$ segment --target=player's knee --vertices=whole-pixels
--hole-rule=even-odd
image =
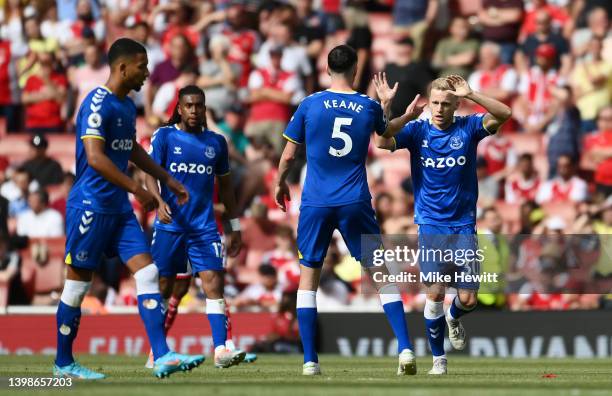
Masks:
[[[133,273],[136,281],[136,287],[137,295],[150,294],[160,293],[159,282],[159,273],[156,265],[150,264]]]
[[[69,279],[65,281],[63,290],[60,299],[63,303],[67,305],[75,308],[80,307],[83,300],[91,284],[91,282],[78,281]]]
[[[460,294],[458,297],[461,304],[464,308],[466,310],[471,310],[475,308],[477,304],[477,297],[475,293],[470,293],[468,294]]]

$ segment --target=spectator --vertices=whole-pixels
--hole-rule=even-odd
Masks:
[[[506,299],[504,292],[506,287],[506,278],[510,269],[510,248],[508,240],[502,233],[503,221],[498,211],[494,207],[490,207],[483,210],[482,217],[482,224],[478,233],[478,245],[483,253],[483,259],[480,263],[480,269],[481,273],[485,272],[498,274],[499,282],[486,282],[482,283],[478,294],[478,299],[479,303],[485,306],[493,308],[501,308],[505,305]]]
[[[512,65],[501,63],[501,46],[492,42],[485,42],[480,46],[479,53],[479,62],[475,71],[469,77],[468,83],[473,90],[481,92],[502,102],[509,105],[517,92],[518,76]],[[477,106],[475,112],[483,112],[484,108]]]
[[[43,37],[54,39],[63,47],[72,37],[71,26],[71,21],[65,20],[60,20],[58,16],[58,8],[56,2],[51,2],[40,25],[40,29]]]
[[[238,101],[237,94],[237,83],[241,72],[239,63],[230,63],[227,59],[231,43],[228,37],[223,35],[217,35],[212,37],[209,43],[210,59],[200,63],[200,76],[197,81],[197,85],[206,91],[207,107],[212,110],[216,119],[221,119],[231,106]]]
[[[536,202],[540,204],[552,202],[578,203],[586,200],[588,193],[588,187],[586,182],[582,179],[575,175],[575,163],[573,158],[568,155],[561,155],[557,161],[557,170],[558,176],[543,183],[539,188],[536,198]]]
[[[479,21],[483,27],[482,35],[483,41],[490,41],[498,43],[501,47],[501,52],[500,56],[502,63],[508,64],[512,64],[517,45],[517,41],[519,34],[523,13],[523,0],[483,0],[481,9],[478,13],[478,17]]]
[[[438,69],[440,77],[455,74],[467,79],[469,74],[476,59],[479,45],[477,40],[470,37],[470,27],[468,22],[465,18],[457,17],[451,22],[450,29],[450,37],[445,38],[438,42],[433,59],[433,66]]]
[[[557,160],[562,155],[567,155],[574,161],[578,161],[580,153],[580,141],[581,137],[580,126],[580,113],[574,104],[573,99],[572,90],[566,86],[561,88],[550,87],[554,100],[547,115],[547,119],[546,134],[548,138],[547,150],[547,154],[549,166],[549,178],[555,176],[557,172]],[[548,117],[552,119],[548,123]]]
[[[477,161],[476,168],[478,183],[478,207],[487,207],[493,205],[499,196],[500,184],[500,179],[498,175],[489,175],[487,172],[487,162],[483,157],[479,157]]]
[[[71,123],[75,124],[79,106],[90,92],[96,88],[105,84],[110,72],[109,66],[103,62],[102,55],[103,53],[98,45],[90,44],[85,47],[84,54],[84,64],[78,66],[74,66],[68,69],[68,77],[73,95],[74,101],[71,111],[73,115]]]
[[[569,71],[570,61],[569,46],[564,37],[552,31],[551,16],[544,10],[539,10],[536,15],[536,32],[526,38],[521,47],[521,54],[526,57],[528,61],[522,60],[523,65],[532,65],[536,63],[537,50],[544,44],[548,44],[553,46],[555,50],[554,61],[552,67],[559,70],[564,76]]]
[[[237,104],[233,104],[224,114],[224,118],[217,125],[219,129],[232,144],[230,145],[238,152],[240,156],[244,157],[246,149],[249,145],[249,141],[244,134],[244,117],[243,115],[245,111],[243,107]]]
[[[169,56],[155,67],[149,79],[145,96],[145,112],[151,125],[157,125],[160,120],[153,116],[152,107],[153,101],[158,89],[165,83],[175,81],[182,71],[189,67],[193,69],[197,70],[195,62],[195,54],[192,46],[186,36],[182,35],[175,35],[170,43]]]
[[[309,58],[312,70],[317,70],[317,60],[324,48],[325,38],[326,16],[321,12],[313,9],[313,0],[297,0],[296,5],[297,15],[297,25],[294,31],[294,36],[297,43],[305,47]],[[316,78],[315,83],[314,91],[318,90],[316,84]]]
[[[84,0],[64,0],[56,2],[58,9],[58,16],[61,21],[68,21],[73,22],[77,20],[79,16],[79,3]],[[92,19],[98,20],[100,18],[101,10],[100,9],[101,5],[98,1],[90,0],[88,2],[91,9]]]
[[[152,107],[152,112],[155,119],[160,123],[171,118],[178,102],[178,93],[181,88],[186,86],[195,84],[197,80],[197,72],[189,65],[185,65],[176,79],[163,83],[156,92]]]
[[[571,37],[572,54],[578,59],[582,59],[589,51],[590,43],[593,38],[597,38],[603,40],[607,37],[611,37],[612,35],[609,30],[610,26],[610,21],[608,13],[603,7],[597,7],[590,10],[587,17],[587,26],[576,30]]]
[[[66,206],[69,193],[74,183],[75,179],[75,175],[70,172],[65,172],[62,184],[59,193],[51,203],[50,206],[51,208],[57,210],[65,219],[66,210]]]
[[[54,56],[51,53],[41,52],[38,57],[40,65],[40,71],[39,75],[33,75],[28,78],[24,88],[22,99],[25,106],[25,114],[26,118],[25,125],[27,131],[31,133],[43,133],[64,131],[64,122],[62,116],[62,107],[66,98],[67,86],[67,80],[64,75],[54,70],[55,66]]]
[[[0,194],[9,201],[9,216],[14,217],[28,209],[27,197],[29,192],[37,190],[39,186],[37,182],[32,180],[31,176],[25,168],[21,167],[13,172],[10,180],[2,184],[0,188]]]
[[[515,102],[513,112],[514,116],[521,124],[524,130],[531,133],[537,133],[542,132],[544,128],[550,120],[550,110],[553,99],[553,95],[550,87],[562,85],[563,81],[557,70],[553,68],[556,51],[554,47],[550,44],[541,44],[536,51],[536,64],[527,71],[523,72],[520,78],[519,89],[520,95]]]
[[[229,38],[231,43],[228,55],[228,61],[232,63],[238,63],[241,67],[241,74],[238,83],[240,99],[242,99],[246,96],[245,92],[252,69],[251,62],[252,57],[259,47],[259,39],[257,33],[247,27],[245,11],[243,6],[237,3],[232,3],[228,8],[226,12],[226,21],[219,28],[211,27],[211,34],[224,34]]]
[[[597,117],[597,132],[587,136],[584,141],[584,150],[585,164],[587,168],[595,170],[594,178],[596,185],[596,192],[606,197],[612,195],[612,105],[608,105],[600,110]]]
[[[610,103],[610,90],[608,86],[612,72],[612,62],[602,59],[603,45],[602,40],[597,37],[593,37],[590,41],[586,53],[588,57],[576,65],[570,77],[570,81],[576,97],[576,104],[580,112],[582,120],[582,132],[592,132],[595,128],[595,118],[599,110]]]
[[[0,235],[0,286],[8,286],[9,291],[7,305],[25,305],[29,304],[29,299],[25,291],[25,288],[22,282],[20,273],[21,267],[21,259],[18,252],[11,250],[7,239],[7,235]]]
[[[38,134],[33,136],[30,142],[30,155],[28,160],[26,160],[22,166],[42,188],[47,186],[61,183],[64,178],[64,173],[60,164],[55,160],[47,155],[48,142],[44,135]]]
[[[361,7],[354,6],[345,8],[343,14],[345,24],[349,32],[349,36],[346,43],[357,51],[358,58],[355,78],[353,82],[353,86],[356,91],[363,93],[367,92],[368,86],[370,84],[372,72],[371,69],[371,50],[373,37],[368,24],[368,15],[365,9]]]
[[[259,70],[266,69],[273,66],[273,57],[272,50],[276,51],[278,57],[279,48],[283,49],[281,56],[280,65],[276,68],[295,75],[298,83],[303,86],[312,87],[313,73],[306,50],[303,46],[299,45],[293,41],[293,34],[292,27],[287,23],[276,23],[271,26],[270,33],[270,37],[262,45],[254,61],[254,63]],[[249,77],[249,90],[253,89],[250,85],[251,77],[253,73]]]
[[[564,32],[569,30],[568,25],[571,29],[572,22],[566,9],[560,6],[553,4],[546,0],[532,0],[530,9],[529,7],[525,14],[521,28],[519,41],[524,41],[527,36],[530,35],[535,34],[537,30],[537,14],[542,11],[550,15],[553,29],[557,32]]]
[[[394,59],[389,59],[383,70],[385,72],[390,86],[394,86],[395,82],[399,84],[396,95],[391,105],[391,113],[392,117],[397,117],[403,114],[408,106],[417,94],[425,95],[428,85],[433,79],[433,75],[428,66],[424,63],[418,63],[413,60],[414,43],[411,38],[405,38],[395,42],[394,51],[390,52],[394,54]],[[376,92],[372,83],[367,94],[372,98],[376,98]]]
[[[517,172],[509,177],[506,182],[505,191],[505,199],[507,203],[518,204],[530,200],[534,200],[540,185],[540,180],[533,164],[533,156],[527,153],[520,156],[517,165]]]
[[[259,278],[258,282],[247,286],[236,298],[231,304],[238,309],[257,307],[266,311],[275,311],[281,301],[282,291],[277,279],[277,270],[271,265],[267,264],[263,264],[258,268]]]
[[[293,230],[290,226],[284,225],[279,225],[276,231],[275,242],[275,249],[265,252],[262,259],[263,263],[271,265],[277,270],[278,274],[279,284],[283,290],[292,289],[298,289],[300,270],[296,254],[297,248]]]
[[[270,66],[256,69],[250,76],[249,81],[251,111],[245,130],[247,137],[265,136],[274,147],[279,155],[284,146],[284,140],[282,134],[289,119],[292,106],[296,106],[304,96],[298,77],[295,73],[282,68],[285,48],[278,46],[270,49]]]
[[[3,39],[0,34],[0,116],[6,120],[6,128],[8,132],[18,131],[21,127],[20,122],[21,116],[20,111],[18,83],[11,49],[11,42]]]
[[[394,198],[389,192],[384,191],[376,195],[374,206],[375,211],[376,215],[376,219],[381,229],[385,221],[393,217],[393,202]]]
[[[251,207],[251,216],[244,219],[242,223],[242,232],[243,248],[237,260],[240,264],[244,264],[251,250],[264,252],[274,249],[275,245],[275,235],[278,224],[269,219],[267,206],[261,203],[254,203]]]
[[[69,59],[70,65],[77,65],[83,62],[84,58],[84,50],[88,43],[103,42],[106,35],[106,25],[104,20],[95,17],[94,6],[95,1],[89,0],[78,0],[76,9],[77,13],[77,18],[72,24],[70,28],[72,35],[69,40],[65,42],[64,46],[67,52]]]
[[[410,37],[413,41],[414,50],[412,54],[415,60],[421,59],[424,42],[428,27],[432,24],[438,15],[439,5],[439,0],[416,0],[412,1],[395,1],[393,9],[393,20],[395,33],[402,37]]]
[[[30,208],[17,216],[17,235],[24,236],[31,238],[49,238],[60,237],[64,235],[64,223],[61,214],[57,211],[48,207],[49,201],[48,194],[43,190],[38,190],[29,194],[28,199],[28,204]]]
[[[25,3],[19,0],[5,0],[0,13],[0,36],[11,43],[11,47],[10,48],[13,59],[18,59],[23,56],[28,52],[28,46],[25,37],[23,24]]]

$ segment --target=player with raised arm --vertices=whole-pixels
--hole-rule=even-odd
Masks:
[[[218,182],[220,203],[224,203],[231,227],[226,239],[228,255],[232,257],[239,253],[241,245],[240,222],[236,215],[236,203],[229,166],[228,146],[224,137],[206,128],[206,117],[205,94],[198,86],[190,85],[179,90],[177,106],[168,124],[155,131],[151,143],[150,154],[153,160],[186,186],[192,199],[183,206],[177,205],[175,192],[163,185],[160,192],[157,181],[153,176],[146,176],[146,188],[152,192],[158,203],[158,208],[152,247],[153,256],[160,273],[160,288],[163,296],[167,299],[171,296],[176,275],[187,271],[187,259],[192,271],[200,277],[206,296],[206,312],[211,326],[214,345],[214,365],[219,368],[226,368],[240,363],[245,358],[245,351],[226,349],[227,332],[225,304],[223,294],[224,281],[223,258],[223,249],[213,209],[213,197],[215,178]]]
[[[155,197],[126,174],[129,161],[159,180],[175,193],[179,204],[188,202],[189,194],[183,185],[173,178],[150,158],[136,141],[136,107],[127,95],[133,90],[139,90],[148,76],[146,49],[141,44],[130,39],[120,38],[111,45],[107,57],[112,71],[106,85],[93,90],[82,103],[77,116],[76,179],[67,202],[66,225],[67,233],[65,262],[67,266],[67,275],[57,312],[57,352],[53,371],[55,376],[68,376],[86,379],[102,379],[106,376],[86,368],[75,361],[72,354],[72,345],[77,333],[81,314],[80,305],[91,284],[93,273],[104,253],[117,254],[135,276],[139,311],[155,356],[154,375],[161,378],[178,371],[190,370],[203,362],[205,357],[178,354],[169,350],[164,333],[164,320],[157,268],[153,263],[149,246],[143,231],[134,214],[127,193],[131,192],[146,210],[152,210],[158,205]]]
[[[286,212],[286,200],[290,200],[289,189],[286,180],[290,168],[295,159],[298,147],[303,144],[306,148],[307,164],[307,174],[302,197],[297,235],[301,273],[297,295],[297,316],[304,353],[303,375],[320,375],[320,368],[315,347],[317,313],[316,296],[323,261],[335,229],[339,230],[353,257],[361,261],[364,267],[369,268],[368,258],[372,254],[367,248],[362,258],[361,235],[381,236],[371,203],[371,196],[368,188],[365,164],[372,131],[382,135],[387,129],[386,115],[398,87],[378,92],[381,104],[366,96],[354,91],[352,87],[356,72],[357,56],[355,50],[348,46],[343,45],[333,48],[328,55],[328,72],[331,77],[331,88],[311,95],[303,100],[288,124],[284,136],[288,141],[282,154],[275,194],[277,205]],[[403,306],[397,284],[377,285],[381,302],[398,342],[399,364],[398,375],[416,374],[416,363],[408,333]]]
[[[391,121],[387,136],[376,138],[377,147],[393,151],[404,148],[410,150],[412,175],[415,197],[415,222],[419,227],[419,247],[426,253],[434,253],[435,249],[451,249],[457,259],[462,252],[476,251],[476,206],[478,195],[478,183],[476,173],[476,149],[480,140],[496,132],[503,123],[511,117],[511,109],[503,103],[472,90],[463,78],[455,75],[434,80],[431,85],[428,103],[431,113],[431,120],[423,119],[413,121],[406,115]],[[433,357],[433,367],[428,374],[447,374],[447,361],[444,349],[444,339],[446,323],[449,328],[449,338],[453,347],[459,350],[464,349],[466,342],[465,332],[459,318],[475,309],[477,302],[476,294],[480,283],[455,274],[468,274],[478,271],[478,262],[456,259],[452,262],[447,262],[433,254],[420,257],[420,269],[423,279],[431,279],[434,274],[453,274],[451,279],[458,280],[449,283],[433,282],[424,282],[427,288],[427,295],[424,313],[427,334]],[[459,117],[454,115],[462,98],[469,99],[485,108],[487,113]],[[458,294],[445,314],[443,304],[446,286],[456,287]]]

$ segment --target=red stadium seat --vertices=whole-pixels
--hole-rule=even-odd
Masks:
[[[563,219],[569,228],[575,221],[577,216],[577,209],[575,204],[568,202],[556,202],[552,203],[546,203],[541,206],[549,217],[559,217]]]
[[[65,238],[54,238],[50,239],[30,239],[30,247],[35,243],[45,244],[48,249],[48,259],[46,263],[42,264],[37,263],[33,258],[29,249],[22,252],[23,263],[22,280],[25,276],[33,278],[33,290],[34,294],[48,293],[54,291],[58,291],[62,289],[65,273],[64,254]],[[33,272],[33,276],[28,273]]]
[[[496,201],[495,207],[500,214],[504,223],[506,229],[505,232],[508,233],[515,233],[519,231],[520,227],[520,204],[509,204],[502,200]]]

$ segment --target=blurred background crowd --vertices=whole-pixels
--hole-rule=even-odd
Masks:
[[[209,128],[225,135],[230,145],[231,166],[242,220],[244,247],[239,257],[228,260],[226,296],[235,309],[278,310],[290,317],[299,273],[295,233],[305,166],[304,154],[291,177],[292,199],[287,215],[275,208],[272,195],[284,127],[302,98],[330,84],[325,69],[327,50],[344,42],[357,49],[359,58],[355,89],[376,98],[370,76],[384,70],[391,84],[400,84],[391,110],[398,117],[417,93],[426,96],[428,84],[437,77],[455,73],[465,77],[473,88],[512,106],[514,116],[497,135],[480,142],[478,159],[480,244],[488,247],[482,269],[507,274],[498,288],[483,289],[480,304],[495,309],[587,309],[611,307],[612,279],[612,143],[612,1],[605,0],[160,0],[0,0],[0,304],[56,304],[63,278],[64,221],[66,198],[74,179],[74,121],[80,102],[90,90],[105,83],[109,71],[104,54],[112,40],[125,35],[146,44],[151,75],[143,90],[132,95],[139,109],[137,136],[145,148],[154,129],[168,119],[175,105],[178,88],[195,83],[206,91]],[[372,147],[368,159],[368,175],[379,223],[385,234],[416,234],[408,152],[386,153]],[[325,260],[318,304],[333,309],[364,309],[379,305],[375,295],[362,292],[360,265],[352,259],[337,235]],[[82,308],[91,312],[105,312],[109,306],[136,305],[134,284],[117,258],[107,258]],[[182,303],[188,309],[200,310],[204,300],[195,282]],[[404,294],[409,310],[421,310],[425,296]],[[145,229],[150,229],[154,217],[133,204]],[[465,100],[458,114],[483,111]],[[140,180],[143,175],[134,169],[132,176]],[[586,236],[570,241],[573,233]],[[597,294],[589,285],[596,282]]]

